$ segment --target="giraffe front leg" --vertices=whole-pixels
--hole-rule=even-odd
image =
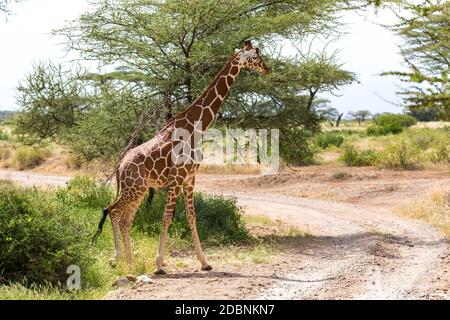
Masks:
[[[180,192],[180,187],[169,188],[169,193],[167,199],[165,210],[163,217],[162,229],[158,251],[156,259],[156,269],[154,273],[158,275],[162,275],[166,273],[163,268],[164,245],[167,238],[169,228],[172,222],[173,213],[175,208],[177,198]]]
[[[202,266],[201,269],[204,271],[209,271],[213,269],[207,262],[204,254],[202,250],[200,241],[196,225],[196,216],[194,204],[193,186],[193,180],[192,183],[184,187],[185,208],[186,208],[187,219],[191,229],[192,237],[197,259],[198,259]]]

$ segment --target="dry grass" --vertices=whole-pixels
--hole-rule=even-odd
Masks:
[[[428,222],[435,227],[441,230],[449,236],[450,236],[450,188],[444,189],[431,189],[422,199],[413,202],[396,209],[397,212],[403,215]]]
[[[199,174],[216,174],[220,175],[245,174],[261,174],[261,167],[258,165],[204,165],[202,164],[199,169]]]
[[[427,128],[434,129],[441,128],[450,127],[450,122],[438,121],[434,121],[430,122],[420,122],[413,126],[412,128]]]

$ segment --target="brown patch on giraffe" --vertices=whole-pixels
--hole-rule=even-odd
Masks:
[[[147,157],[146,156],[144,163],[145,168],[149,171],[151,171],[154,167],[154,160],[151,156],[151,155]]]
[[[155,163],[155,170],[158,172],[162,172],[164,169],[166,165],[166,160],[165,158],[162,158],[158,159]]]
[[[202,124],[202,130],[206,130],[209,123],[211,123],[213,119],[212,111],[208,110],[205,110],[204,112]]]
[[[218,94],[224,98],[229,90],[229,89],[226,82],[226,78],[222,77],[221,77],[218,82],[217,86],[216,86]]]
[[[159,176],[158,171],[154,169],[150,171],[148,178],[151,180],[157,180]]]
[[[177,119],[175,123],[175,126],[178,128],[184,128],[187,124],[188,126],[189,121],[185,118],[181,118],[183,119]]]
[[[125,181],[125,186],[129,188],[132,187],[133,183],[134,183],[134,179],[133,179],[129,177],[127,177]]]
[[[229,76],[225,79],[227,79],[227,83],[228,87],[231,87],[234,81],[233,77]]]
[[[220,107],[223,101],[221,98],[217,97],[213,102],[210,107],[212,111],[216,113]]]
[[[204,103],[205,106],[209,106],[216,97],[216,94],[214,88],[210,89],[210,90],[205,98]]]
[[[145,177],[146,177],[146,176],[149,171],[145,165],[145,162],[141,162],[138,167],[138,169],[140,176]],[[145,158],[144,160],[146,160]]]
[[[199,119],[199,115],[200,115],[202,111],[202,107],[198,105],[194,105],[192,109],[189,110],[187,118],[191,121],[194,121]]]

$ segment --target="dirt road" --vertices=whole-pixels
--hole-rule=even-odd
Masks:
[[[447,237],[424,223],[407,219],[393,214],[389,208],[334,201],[302,198],[258,190],[249,189],[245,192],[222,181],[230,178],[225,177],[212,179],[208,176],[199,176],[198,187],[204,191],[235,196],[239,204],[245,208],[246,214],[265,215],[299,227],[314,235],[297,246],[289,248],[283,255],[284,260],[256,268],[223,268],[210,273],[193,272],[188,270],[184,273],[155,279],[154,283],[136,290],[119,291],[110,298],[127,299],[182,299],[203,298],[218,299],[222,298],[301,299],[450,299],[450,253]],[[67,178],[30,175],[0,171],[0,179],[6,178],[29,184],[63,184]],[[210,184],[221,185],[221,190],[212,188]]]

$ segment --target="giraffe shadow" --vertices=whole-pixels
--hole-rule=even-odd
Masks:
[[[426,241],[405,236],[397,236],[390,234],[375,232],[358,232],[334,236],[313,236],[309,235],[277,236],[266,236],[259,238],[262,243],[270,244],[273,249],[288,254],[297,258],[294,262],[297,261],[301,264],[304,257],[309,257],[315,259],[320,259],[339,260],[361,252],[377,257],[382,257],[388,259],[399,259],[400,256],[395,247],[413,248],[416,246],[421,246],[432,247],[441,244],[442,240],[436,241]],[[255,278],[298,283],[319,282],[324,282],[336,279],[336,276],[326,276],[322,278],[314,279],[302,279],[302,272],[308,273],[299,268],[298,278],[291,276],[292,272],[274,274],[270,275],[259,274],[256,272],[251,273],[231,271],[231,272],[213,270],[208,272],[198,271],[199,270],[191,271],[181,270],[161,276],[153,276],[154,279],[232,279],[240,278],[243,279],[255,279]],[[263,265],[270,265],[270,263]]]
[[[244,278],[253,279],[257,278],[262,279],[275,280],[280,281],[301,283],[316,282],[320,282],[329,281],[335,279],[335,277],[327,277],[319,279],[306,280],[289,278],[280,276],[276,276],[272,275],[271,276],[261,275],[248,275],[236,272],[228,272],[212,271],[207,272],[180,272],[172,274],[160,275],[151,277],[154,279],[177,279],[175,280],[188,279],[238,279],[236,278],[246,279]]]

